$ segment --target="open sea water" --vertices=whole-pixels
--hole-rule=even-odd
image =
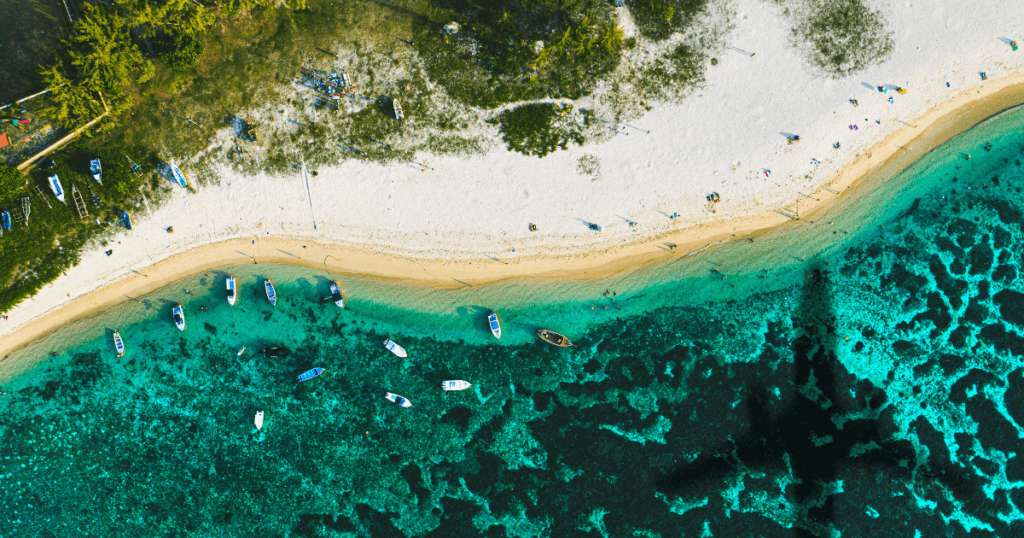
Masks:
[[[277,536],[700,537],[1021,536],[1024,514],[1024,318],[1024,108],[1002,114],[951,141],[854,203],[839,203],[824,216],[604,279],[585,281],[523,279],[450,291],[287,266],[241,265],[199,274],[60,329],[4,360],[0,404],[0,536]],[[533,337],[538,328],[556,329],[577,345],[560,350]],[[346,289],[348,309],[318,302],[334,278]],[[503,316],[504,335],[495,341],[486,327],[486,313],[493,308]],[[226,274],[238,277],[239,303],[230,308],[223,293]],[[169,314],[174,301],[185,305],[188,330],[177,331]],[[276,344],[295,350],[287,359],[264,359],[257,351]],[[444,393],[439,384],[449,378],[473,382],[467,391]],[[269,305],[261,285],[268,276],[277,284],[278,306]],[[386,390],[408,397],[414,406],[402,409],[383,398]],[[315,366],[327,369],[321,377],[299,384],[295,376]],[[404,360],[382,347],[390,337],[410,351]],[[128,351],[117,359],[112,340],[114,329],[123,336]],[[257,409],[267,416],[261,432],[252,425]]]

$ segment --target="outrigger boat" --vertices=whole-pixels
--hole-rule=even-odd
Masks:
[[[228,275],[226,282],[227,298],[229,305],[234,306],[236,302],[236,282],[235,277]]]
[[[132,230],[132,221],[130,215],[125,210],[121,210],[122,218],[124,225],[127,230]]]
[[[472,386],[468,381],[460,380],[448,380],[442,382],[441,386],[444,391],[459,391],[464,390]]]
[[[265,357],[272,358],[280,358],[287,357],[293,352],[287,348],[274,346],[275,347],[265,348],[261,350],[261,354]]]
[[[396,343],[389,339],[384,340],[384,346],[393,353],[399,357],[404,358],[408,356],[406,350]]]
[[[493,310],[489,312],[488,317],[487,317],[490,329],[495,338],[500,339],[501,335],[501,329],[500,320],[497,314]]]
[[[263,424],[264,420],[264,411],[257,411],[254,419],[254,423],[258,431],[260,430]]]
[[[65,194],[62,186],[59,179],[58,175],[54,174],[48,178],[51,190],[53,191],[56,197],[60,202],[65,203]]]
[[[11,230],[11,216],[9,211],[4,210],[0,216],[0,219],[2,219],[2,226],[4,230],[9,231]]]
[[[332,295],[332,298],[338,307],[344,309],[344,297],[340,287],[335,281],[331,281],[331,286],[330,287]]]
[[[116,330],[113,333],[114,344],[118,354],[117,357],[122,357],[125,350],[122,338]]]
[[[298,376],[298,382],[304,382],[317,377],[322,374],[326,369],[318,367],[310,370]]]
[[[402,407],[412,407],[411,402],[407,399],[399,395],[393,393],[387,392],[385,396],[387,399],[397,404]]]
[[[265,279],[264,285],[265,289],[268,299],[272,305],[276,307],[276,303],[277,299],[275,290],[272,283],[270,279]]]
[[[178,167],[172,164],[169,165],[173,179],[181,186],[187,188],[188,184],[186,179],[184,175]]]
[[[393,101],[393,106],[396,119],[404,119],[404,113],[399,101],[396,97]]]
[[[99,158],[95,158],[90,161],[90,171],[94,180],[98,183],[102,185],[102,171],[101,162]]]
[[[537,336],[546,342],[559,347],[568,347],[573,345],[568,338],[558,333],[551,331],[542,329],[537,331]]]
[[[172,314],[174,321],[176,325],[179,330],[184,331],[186,326],[182,307],[179,303],[175,303],[172,310]]]

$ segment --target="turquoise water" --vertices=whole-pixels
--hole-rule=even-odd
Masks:
[[[815,221],[794,222],[786,229],[598,281],[564,282],[527,279],[448,292],[285,266],[242,265],[199,274],[57,331],[4,361],[0,415],[0,536],[914,536],[1019,535],[1024,501],[1024,335],[1024,278],[1019,274],[1024,243],[1024,111],[1015,109],[964,134],[852,205],[843,203]],[[558,350],[531,336],[540,326],[563,332],[579,347]],[[328,278],[337,278],[347,290],[348,310],[317,300],[328,293]],[[500,343],[491,337],[484,318],[491,307],[501,312],[505,332]],[[229,272],[239,279],[239,303],[229,308],[222,287]],[[185,304],[188,328],[180,333],[169,318],[172,302]],[[257,349],[284,344],[295,353],[284,360],[262,358]],[[467,379],[475,385],[465,392],[443,393],[438,385],[445,379]],[[274,279],[280,301],[272,309],[261,289],[265,276]],[[383,349],[382,340],[391,337],[410,352],[403,360]],[[382,398],[386,390],[408,397],[415,407],[403,409]],[[295,376],[313,367],[327,368],[323,376],[299,385]],[[128,352],[116,359],[111,331],[123,335]],[[251,422],[257,409],[267,414],[261,432]]]

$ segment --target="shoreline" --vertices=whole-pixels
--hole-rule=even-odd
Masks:
[[[0,350],[2,358],[42,337],[48,331],[125,301],[124,297],[145,294],[180,279],[218,267],[253,262],[298,265],[373,279],[400,279],[412,284],[444,289],[484,285],[514,278],[589,280],[635,270],[664,259],[704,252],[729,241],[779,230],[795,220],[775,211],[779,207],[767,207],[761,212],[688,225],[668,231],[655,231],[631,240],[628,235],[614,235],[596,243],[582,244],[581,238],[596,236],[581,234],[573,245],[558,251],[558,244],[547,245],[549,253],[511,256],[505,261],[484,255],[440,258],[419,255],[422,251],[381,251],[339,242],[319,242],[309,238],[286,236],[260,237],[253,243],[253,234],[190,244],[151,264],[132,270],[118,269],[94,289],[54,307],[5,334]],[[839,172],[817,186],[809,203],[802,209],[801,219],[807,220],[836,207],[854,202],[873,186],[888,180],[937,147],[997,115],[1024,104],[1024,73],[1017,73],[962,93],[930,110],[905,127],[883,138],[842,166]],[[677,245],[673,250],[659,245],[668,243]]]

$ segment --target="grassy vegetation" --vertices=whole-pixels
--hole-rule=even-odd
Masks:
[[[8,210],[15,219],[14,227],[0,238],[0,312],[6,311],[25,298],[31,296],[70,267],[78,263],[81,250],[89,241],[113,232],[120,226],[120,209],[133,213],[143,207],[142,193],[151,191],[159,185],[160,178],[151,172],[139,178],[131,173],[125,153],[121,151],[91,151],[78,144],[54,156],[55,167],[45,170],[36,170],[27,177],[10,167],[0,164],[0,210]],[[46,177],[57,173],[65,190],[68,204],[62,204],[52,194]],[[71,192],[72,184],[81,192],[90,214],[81,220],[74,208]],[[153,156],[140,147],[127,149],[127,154],[150,171]],[[103,164],[103,185],[98,184],[90,178],[88,161],[100,157]],[[27,227],[22,220],[21,199],[30,197],[31,210]],[[40,186],[50,206],[33,191],[35,185]],[[92,204],[90,189],[101,201],[101,208]]]
[[[414,19],[415,46],[427,63],[429,77],[443,86],[449,94],[465,103],[486,108],[492,108],[514,102],[548,97],[576,99],[591,92],[597,80],[617,67],[623,43],[623,31],[613,20],[611,4],[589,0],[485,0],[481,2],[432,0],[426,15]],[[455,22],[458,30],[448,24]]]
[[[702,49],[684,43],[678,45],[666,54],[655,59],[641,68],[639,75],[635,80],[635,85],[642,94],[650,99],[670,99],[679,95],[679,93],[704,81],[707,58]]]
[[[882,13],[869,7],[864,0],[809,0],[805,14],[797,20],[792,29],[792,37],[797,47],[805,50],[810,64],[823,74],[832,78],[841,78],[858,72],[883,61],[891,54],[894,44],[891,32]]]
[[[706,7],[710,0],[629,0],[627,4],[638,28],[645,37],[656,40],[662,40],[667,38],[674,32],[683,32],[690,27],[694,16]]]
[[[528,155],[542,157],[559,148],[566,149],[569,142],[583,145],[584,137],[574,125],[563,120],[574,108],[570,105],[540,104],[530,104],[503,111],[494,122],[499,125],[501,134],[509,149]]]

